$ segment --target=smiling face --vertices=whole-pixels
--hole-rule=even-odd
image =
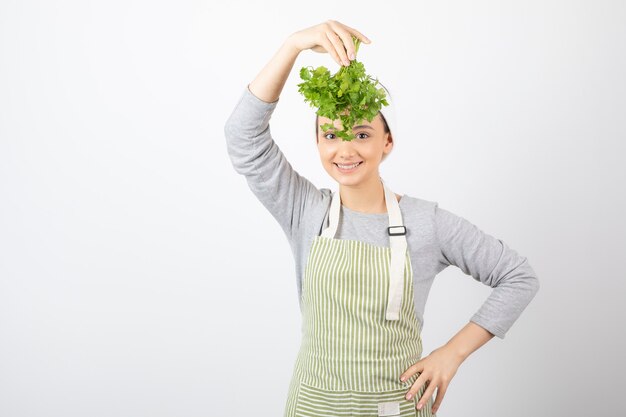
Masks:
[[[338,182],[343,185],[356,185],[370,181],[378,181],[379,175],[379,165],[384,158],[391,150],[393,146],[392,136],[379,112],[376,117],[370,122],[363,120],[352,128],[353,139],[349,141],[344,141],[333,133],[342,128],[341,120],[332,120],[322,116],[318,116],[317,123],[318,128],[317,135],[317,144],[321,161],[326,171]],[[325,131],[318,127],[326,123],[332,123],[336,128]],[[358,163],[356,167],[351,166]]]

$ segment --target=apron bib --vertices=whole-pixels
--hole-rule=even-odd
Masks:
[[[422,357],[421,328],[414,309],[412,271],[400,209],[396,197],[382,180],[390,223],[388,230],[391,247],[379,246],[356,240],[334,239],[339,219],[340,199],[338,192],[333,193],[329,217],[329,225],[312,243],[302,283],[302,340],[288,392],[284,417],[380,417],[437,417],[431,412],[432,396],[420,411],[415,406],[425,390],[423,385],[413,399],[406,400],[405,395],[420,373],[415,374],[405,382],[399,380],[400,374]]]

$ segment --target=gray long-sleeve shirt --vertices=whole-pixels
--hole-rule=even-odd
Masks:
[[[470,320],[502,339],[538,291],[539,285],[538,279],[527,259],[498,239],[484,232],[464,218],[439,207],[438,203],[403,194],[399,203],[404,222],[413,275],[415,313],[422,327],[426,300],[435,276],[449,265],[456,266],[476,280],[493,288],[490,295]],[[295,259],[298,298],[301,306],[302,278],[312,240],[327,226],[332,190],[325,188],[319,189],[307,179],[294,170],[271,136],[269,121],[278,101],[268,103],[255,96],[247,85],[224,127],[228,153],[236,172],[245,176],[251,190],[279,223],[287,237]],[[390,247],[386,229],[388,222],[388,213],[363,213],[352,210],[342,205],[339,226],[335,238],[359,240],[376,245]]]

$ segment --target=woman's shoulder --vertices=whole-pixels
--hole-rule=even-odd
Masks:
[[[424,198],[414,196],[407,194],[403,194],[400,203],[401,207],[403,206],[411,211],[432,212],[438,204],[436,201],[432,201]]]
[[[420,197],[404,194],[400,201],[400,206],[402,213],[404,225],[406,225],[408,230],[407,235],[407,239],[411,239],[411,244],[414,249],[420,248],[424,245],[428,245],[434,242],[435,230],[435,210],[437,202]]]

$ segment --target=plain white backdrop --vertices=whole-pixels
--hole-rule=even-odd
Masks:
[[[613,416],[622,412],[624,357],[626,211],[624,158],[626,147],[626,3],[620,0],[440,1],[394,2],[360,1],[274,2],[148,1],[0,1],[0,417],[63,416],[281,416],[300,339],[300,320],[293,257],[282,230],[230,166],[222,128],[242,92],[291,33],[332,18],[360,30],[373,41],[362,45],[357,58],[393,92],[401,138],[380,171],[393,191],[434,201],[501,239],[528,259],[540,278],[541,290],[503,340],[494,338],[466,360],[453,379],[438,413],[439,417]],[[306,51],[299,56],[270,123],[272,135],[295,169],[319,187],[337,188],[323,169],[314,143],[314,112],[297,92],[299,68],[307,65],[340,68],[329,55]],[[423,337],[425,355],[450,339],[479,307],[491,290],[452,266],[436,277],[426,309]]]

